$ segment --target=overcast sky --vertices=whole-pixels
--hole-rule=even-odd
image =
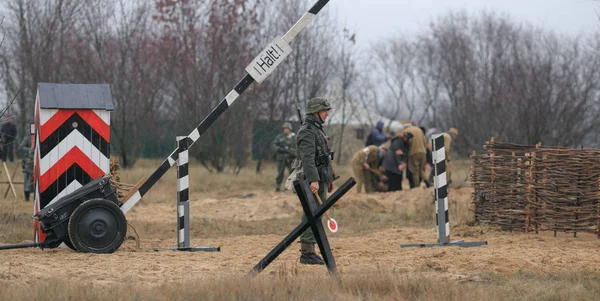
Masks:
[[[337,10],[338,19],[349,28],[357,31],[357,41],[359,45],[366,46],[385,37],[400,33],[411,34],[426,29],[429,23],[438,16],[446,13],[450,10],[459,11],[478,12],[483,10],[508,13],[515,22],[525,22],[562,33],[571,35],[584,34],[590,34],[600,30],[597,13],[600,12],[600,3],[593,0],[411,0],[331,0],[329,4],[333,9]]]

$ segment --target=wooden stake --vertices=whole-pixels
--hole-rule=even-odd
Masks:
[[[124,203],[135,194],[144,183],[146,180],[146,178],[144,177],[130,190],[128,192],[123,198],[120,202]]]
[[[15,176],[17,171],[18,171],[20,164],[19,165],[18,163],[13,171],[11,178],[12,176],[13,180]],[[6,198],[10,189],[10,186],[7,186],[4,194],[4,198]],[[24,184],[25,180],[25,178],[22,183],[20,182],[13,182],[13,184]]]
[[[16,191],[12,182],[12,180],[6,164],[7,163],[3,162],[4,169],[7,175],[8,180],[10,187],[12,190],[14,197],[17,198],[17,196]]]

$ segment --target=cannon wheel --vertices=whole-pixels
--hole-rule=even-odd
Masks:
[[[123,242],[126,235],[127,227],[125,216],[117,205],[110,201],[103,199],[91,199],[80,204],[73,212],[70,218],[68,226],[70,240],[76,250],[86,253],[111,253],[117,250]]]
[[[73,250],[77,251],[77,250],[72,243],[70,239],[69,235],[66,235],[63,240],[63,243],[68,247]]]

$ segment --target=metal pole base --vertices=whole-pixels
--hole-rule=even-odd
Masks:
[[[26,243],[24,244],[20,244],[2,245],[0,246],[0,250],[19,249],[27,248],[31,248],[42,247],[42,244],[38,243]]]
[[[221,250],[220,246],[216,247],[208,246],[202,246],[200,247],[188,247],[168,248],[155,248],[152,250],[157,251],[178,251],[197,252],[220,252]]]
[[[487,241],[479,242],[465,242],[461,240],[457,241],[455,241],[447,243],[427,244],[403,244],[399,246],[402,248],[406,248],[417,247],[421,248],[438,247],[452,246],[465,247],[477,247],[485,245],[487,245]]]

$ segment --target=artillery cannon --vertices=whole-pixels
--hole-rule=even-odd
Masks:
[[[111,176],[104,176],[90,182],[73,192],[61,198],[56,202],[45,207],[33,216],[39,222],[41,230],[47,235],[43,243],[20,244],[0,246],[0,250],[32,247],[49,248],[57,248],[62,242],[75,251],[90,253],[111,253],[117,250],[125,239],[127,228],[127,221],[120,207],[122,205],[110,183]]]

